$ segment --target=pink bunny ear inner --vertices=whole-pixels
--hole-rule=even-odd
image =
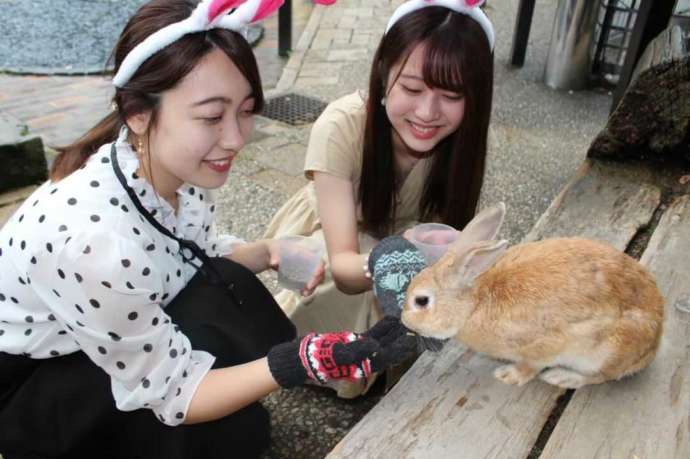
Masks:
[[[337,0],[312,0],[315,2],[313,3],[324,5],[330,5],[334,4]]]
[[[216,19],[219,15],[224,13],[228,11],[229,9],[234,8],[245,2],[247,0],[214,0],[209,7],[208,16],[208,21],[211,22]]]
[[[254,17],[251,21],[252,23],[259,21],[268,16],[280,8],[284,2],[284,0],[261,0],[261,2]]]
[[[484,3],[485,0],[465,0],[465,4],[469,7],[475,7],[479,6]]]

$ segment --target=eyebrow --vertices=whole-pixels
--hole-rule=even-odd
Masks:
[[[220,96],[213,96],[207,98],[191,104],[192,107],[196,107],[207,104],[212,103],[220,102],[226,104],[232,104],[232,99]],[[243,102],[247,100],[251,99],[255,97],[253,94],[249,94],[241,101]]]
[[[424,80],[423,78],[415,75],[407,74],[401,74],[400,77],[408,78],[422,81]]]

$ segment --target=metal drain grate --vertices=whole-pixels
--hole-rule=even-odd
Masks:
[[[277,97],[268,100],[261,115],[276,120],[293,125],[300,125],[314,122],[325,108],[327,104],[320,100],[292,93]]]

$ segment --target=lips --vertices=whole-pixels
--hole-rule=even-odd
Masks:
[[[228,171],[231,167],[232,163],[232,157],[227,157],[229,158],[225,158],[217,160],[205,160],[204,163],[212,170],[219,173],[223,173]]]
[[[410,133],[416,138],[420,140],[428,140],[436,136],[440,129],[440,127],[436,126],[426,126],[418,124],[408,120],[407,122],[408,124]]]

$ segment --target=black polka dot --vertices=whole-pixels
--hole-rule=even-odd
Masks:
[[[76,281],[77,279],[77,282],[81,283],[83,281],[83,277],[78,273],[76,273],[74,274]]]
[[[18,304],[19,304],[19,301],[14,297],[10,297],[10,299],[13,303]]]
[[[39,202],[38,198],[37,201],[36,199],[32,205],[34,208]]]
[[[142,381],[142,387],[146,389],[146,388],[150,387],[150,381],[148,379],[144,378]]]
[[[58,351],[54,350],[51,350],[50,353],[51,356],[58,356],[60,355]]]
[[[59,232],[64,232],[68,230],[67,226],[63,224],[64,225],[60,225],[58,229]]]
[[[131,320],[136,320],[138,318],[138,314],[135,312],[131,312],[130,314],[129,312],[128,319]]]
[[[104,157],[101,158],[101,162],[105,164],[109,163],[110,161],[110,159],[109,158],[104,156]]]
[[[161,298],[161,300],[166,300],[169,296],[168,292],[167,294],[166,292]]]
[[[62,297],[61,296],[57,290],[54,289],[52,290],[54,294],[58,297]]]
[[[95,223],[95,222],[99,222],[101,219],[99,215],[95,215],[95,214],[90,216],[90,220]]]
[[[155,317],[152,321],[152,325],[155,326],[157,326],[159,322],[159,318]]]
[[[26,282],[20,277],[19,276],[18,281],[19,283],[23,285],[26,285]]]
[[[6,299],[5,295],[0,293],[0,301],[3,301],[3,303]]]
[[[148,276],[150,273],[151,272],[150,268],[146,267],[145,267],[142,272],[143,277],[144,276]]]
[[[186,370],[183,372],[183,378],[187,378],[188,374]]]
[[[127,281],[126,284],[127,288],[132,290],[136,288],[130,283],[132,282]]]
[[[195,193],[195,188],[191,187],[190,187],[189,191],[188,191],[190,195],[194,195]]]
[[[120,207],[122,211],[126,213],[130,211],[129,210],[127,206],[123,204]]]
[[[181,389],[182,388],[178,387],[176,392],[176,396],[179,396],[181,393]]]
[[[183,355],[185,355],[187,352],[187,348],[183,348],[182,352],[180,353]]]
[[[90,245],[88,245],[84,248],[83,252],[84,254],[88,254],[91,253],[91,249]]]
[[[168,377],[165,378],[165,385],[166,383],[167,385],[170,380],[171,379],[169,375]]]
[[[148,353],[152,351],[153,350],[153,346],[150,344],[146,344],[143,346],[143,350]]]
[[[32,329],[28,329],[24,332],[25,336],[29,336],[32,332]]]
[[[58,330],[58,335],[65,335],[68,333],[64,330],[60,330],[59,332]]]
[[[179,268],[176,272],[176,276],[179,277],[181,277],[181,271]]]
[[[23,221],[24,217],[23,213],[19,218],[18,221],[21,222]]]
[[[71,235],[70,237],[68,237],[65,241],[65,245],[72,239]]]
[[[51,243],[47,243],[46,246],[47,251],[50,253],[52,253],[53,249],[53,247]]]
[[[156,216],[158,212],[157,209],[152,209],[154,210],[151,210],[150,214],[155,217]]]
[[[77,203],[77,199],[73,197],[71,198],[69,198],[67,202],[70,205],[76,205]]]
[[[30,261],[31,261],[32,264],[36,264],[37,263],[37,259],[34,257],[32,257]]]
[[[3,331],[5,330],[0,329],[0,336],[3,336],[5,332]]]
[[[90,186],[96,188],[100,186],[100,183],[98,181],[94,180],[90,182]]]
[[[150,245],[146,246],[146,250],[149,251],[154,251],[155,249],[155,244],[148,244]]]
[[[141,233],[139,229],[135,227],[133,227],[132,230],[136,235],[140,235]]]
[[[178,412],[177,414],[176,412],[176,418],[179,419],[183,419],[184,415],[182,412]]]
[[[121,263],[123,266],[123,267],[127,268],[131,266],[131,261],[128,259],[123,259],[122,258]]]
[[[199,200],[202,201],[204,200],[204,198],[203,194],[199,194]]]
[[[176,358],[178,354],[177,350],[175,349],[171,349],[169,353],[170,357],[172,358]]]
[[[58,269],[57,272],[59,276],[61,279],[65,279],[65,275],[63,271],[60,269]]]
[[[66,327],[71,331],[75,330],[68,324],[66,324]],[[79,324],[78,320],[76,323]]]
[[[26,247],[26,242],[24,241],[23,240],[20,244],[21,250],[24,250]]]
[[[84,310],[82,308],[79,304],[75,304],[75,309],[76,307],[77,311],[83,314],[84,314]]]
[[[34,321],[33,317],[29,315],[25,317],[25,321],[28,323],[33,323]]]
[[[102,346],[98,346],[98,350],[101,354],[105,355],[107,354],[107,350],[103,347]]]
[[[104,287],[108,288],[112,288],[112,284],[111,286],[110,282],[106,281],[102,281],[101,283]]]
[[[210,212],[213,212],[211,213],[215,212],[215,205],[212,205],[210,208]]]
[[[123,362],[119,361],[116,364],[118,369],[123,370],[127,367],[126,366]]]
[[[140,197],[142,197],[146,195],[146,189],[142,189],[140,193],[139,194]]]
[[[108,332],[108,334],[111,338],[112,340],[117,342],[121,340],[121,337],[117,334],[113,332]]]
[[[97,300],[93,299],[90,299],[89,302],[90,303],[92,307],[96,308],[100,308],[100,304]]]
[[[54,315],[53,314],[49,314],[48,316],[48,320],[51,321],[56,321],[56,319]]]
[[[9,246],[12,246],[13,244],[13,238],[10,238],[9,241]]]
[[[169,282],[170,280],[170,275],[168,274],[166,274],[166,282]]]
[[[150,295],[149,298],[151,301],[155,301],[157,297],[157,293],[154,293]]]
[[[119,204],[119,200],[116,198],[114,197],[109,200],[110,204],[114,206],[118,206]]]
[[[84,324],[79,321],[76,321],[76,324],[80,327],[84,327]],[[69,329],[69,326],[68,327]]]

